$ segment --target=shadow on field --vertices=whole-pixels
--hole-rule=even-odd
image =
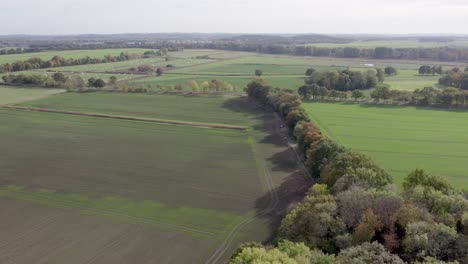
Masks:
[[[255,205],[257,217],[261,219],[267,220],[271,235],[268,242],[273,240],[276,236],[277,232],[282,220],[287,213],[291,205],[301,201],[304,197],[312,184],[311,180],[306,178],[303,173],[299,171],[295,171],[285,178],[281,184],[271,192],[265,194],[256,201]],[[277,195],[277,205],[272,209],[268,209],[271,205],[272,195]]]
[[[258,120],[254,129],[263,133],[266,136],[258,142],[261,144],[270,144],[274,146],[275,152],[267,154],[267,159],[272,165],[272,171],[284,172],[287,176],[281,179],[281,183],[269,192],[258,198],[255,202],[256,217],[267,221],[270,229],[270,236],[269,240],[263,242],[269,242],[274,238],[281,222],[291,205],[302,200],[312,184],[312,180],[305,175],[298,167],[295,153],[287,145],[281,135],[277,132],[276,128],[279,124],[276,124],[277,120],[270,110],[263,107],[251,101],[246,97],[229,99],[225,102],[224,107],[233,111],[244,113]],[[272,210],[272,203],[275,203]]]

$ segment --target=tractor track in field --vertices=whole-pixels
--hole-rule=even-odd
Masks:
[[[255,216],[249,217],[245,219],[233,228],[223,242],[217,249],[214,253],[205,263],[208,264],[214,264],[218,262],[220,258],[222,258],[233,242],[235,237],[240,231],[243,227],[255,220],[258,216],[262,216],[270,212],[276,208],[279,202],[279,198],[277,193],[274,189],[274,185],[270,171],[266,163],[266,155],[257,148],[257,152],[261,153],[262,161],[262,165],[265,177],[266,182],[270,191],[270,202],[267,208],[263,209],[260,213]],[[287,145],[287,148],[292,150],[295,154],[297,161],[298,165],[305,175],[311,179],[312,177],[304,165],[301,157],[298,153],[295,146],[291,142],[288,136],[283,134],[280,127],[281,120],[275,112],[274,117],[275,120],[273,125],[270,129],[276,134],[282,138]]]
[[[121,238],[124,238],[129,234],[133,232],[133,228],[128,228],[125,230],[120,232],[114,236],[103,246],[97,250],[95,254],[86,260],[80,263],[85,264],[89,264],[94,262],[107,250],[111,249],[116,246],[120,243],[122,242]]]
[[[213,254],[205,263],[208,264],[213,264],[218,263],[219,259],[223,257],[226,252],[231,246],[236,236],[241,230],[245,226],[249,224],[255,220],[259,216],[265,215],[276,208],[276,207],[279,202],[278,196],[274,189],[274,185],[272,179],[271,174],[268,168],[265,160],[266,158],[262,151],[262,164],[265,176],[266,182],[269,188],[271,197],[269,206],[260,213],[254,216],[251,216],[246,218],[235,226],[228,235],[220,246],[216,250]],[[258,148],[257,150],[259,152],[261,152]]]
[[[241,131],[245,131],[249,128],[246,126],[240,126],[223,124],[205,123],[192,122],[186,121],[170,120],[150,118],[137,117],[127,116],[114,115],[95,113],[90,113],[71,111],[44,108],[30,107],[25,107],[8,105],[4,105],[0,107],[0,108],[16,110],[20,110],[38,112],[54,113],[71,115],[93,117],[112,119],[126,120],[131,121],[138,121],[156,123],[162,124],[181,125],[198,127],[211,128],[233,130]]]
[[[235,237],[240,231],[243,227],[255,220],[258,216],[262,216],[270,212],[276,208],[279,202],[278,194],[274,190],[274,185],[270,171],[266,163],[266,158],[264,154],[258,148],[257,151],[261,153],[262,159],[262,163],[265,176],[266,182],[270,190],[271,199],[268,207],[263,210],[255,216],[247,218],[234,227],[228,235],[223,242],[217,249],[214,253],[204,264],[214,264],[218,262],[220,258],[222,258],[233,242]],[[280,125],[282,122],[280,118],[277,113],[274,113],[274,119],[275,119],[272,131],[276,134],[282,138],[287,145],[287,148],[294,152],[298,165],[301,170],[306,177],[313,180],[312,176],[304,165],[302,158],[297,149],[295,145],[291,140],[288,134],[281,131]]]
[[[164,221],[154,219],[139,217],[117,212],[89,207],[76,205],[76,204],[59,201],[52,199],[48,197],[41,197],[40,195],[34,197],[35,201],[42,200],[43,202],[47,202],[51,203],[56,206],[62,206],[67,208],[78,209],[84,211],[92,212],[104,215],[118,217],[122,217],[135,220],[140,223],[154,224],[181,231],[189,233],[203,235],[215,239],[220,237],[220,235],[215,233],[210,232],[194,228],[176,224],[171,223]],[[30,193],[19,191],[14,191],[13,193],[20,196],[23,195],[27,197]],[[57,215],[54,219],[50,220],[53,222],[59,215]]]
[[[26,237],[30,234],[37,231],[42,229],[53,223],[61,216],[65,214],[65,212],[61,213],[59,213],[40,222],[28,226],[23,230],[17,234],[16,235],[15,237],[8,240],[1,244],[0,245],[0,250],[1,250],[6,246],[10,245],[12,242],[20,240]]]

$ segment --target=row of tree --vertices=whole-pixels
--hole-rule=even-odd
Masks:
[[[98,78],[89,78],[86,82],[82,77],[78,76],[67,76],[62,73],[58,72],[50,76],[49,75],[29,74],[10,74],[2,76],[3,82],[8,84],[25,85],[31,85],[50,88],[57,87],[65,88],[70,89],[74,89],[86,87],[95,88],[102,88],[106,86],[106,82],[102,79]],[[117,84],[117,79],[115,76],[111,76],[109,80],[109,84]]]
[[[342,47],[334,48],[322,47],[307,45],[286,45],[266,43],[248,43],[224,41],[214,41],[210,43],[180,43],[180,45],[188,49],[194,48],[230,50],[237,51],[257,52],[271,54],[287,54],[301,56],[335,57],[346,58],[388,59],[417,60],[448,61],[468,61],[468,48],[445,47],[423,48],[400,48],[380,47],[372,48]]]
[[[40,49],[30,48],[11,48],[7,49],[0,49],[0,55],[5,55],[18,54],[29,53],[42,51]]]
[[[273,88],[258,79],[247,86],[248,96],[263,104],[271,105],[285,119],[297,142],[298,148],[304,155],[304,163],[318,183],[313,185],[303,201],[293,206],[282,222],[278,231],[277,241],[282,241],[276,247],[253,244],[242,245],[232,257],[231,263],[309,263],[403,263],[407,261],[413,263],[442,263],[453,261],[468,262],[468,205],[467,194],[456,190],[441,177],[431,176],[421,170],[415,170],[405,178],[402,191],[398,192],[392,182],[392,177],[365,155],[349,150],[323,135],[318,127],[312,122],[302,106],[299,98],[290,91]]]
[[[381,69],[374,70],[370,70],[366,72],[346,70],[340,71],[317,71],[313,69],[308,69],[305,74],[309,76],[305,81],[307,87],[314,85],[328,89],[328,90],[345,91],[362,90],[374,88],[378,83],[384,81],[384,71]]]
[[[459,89],[458,88],[448,87],[441,90],[431,87],[427,87],[413,91],[392,90],[385,86],[381,86],[372,91],[370,95],[375,101],[384,100],[391,100],[409,103],[413,105],[425,106],[432,105],[436,105],[448,107],[455,106],[468,106],[468,91]]]
[[[142,55],[133,54],[129,54],[126,52],[122,52],[120,55],[116,56],[107,55],[102,58],[92,58],[88,56],[83,58],[76,58],[78,59],[69,58],[67,59],[63,57],[58,55],[54,56],[49,60],[43,60],[40,58],[34,57],[27,60],[10,63],[0,64],[0,73],[39,69],[48,68],[70,66],[102,63],[124,61],[132,59],[141,58]]]
[[[204,92],[233,92],[237,90],[237,87],[232,85],[229,83],[222,80],[216,79],[212,79],[214,80],[200,82],[200,83],[195,80],[190,80],[183,83],[179,83],[172,85],[168,85],[158,84],[154,86],[150,84],[131,85],[124,84],[120,86],[115,84],[115,89],[119,89],[125,92],[147,92],[153,90],[154,87],[161,91],[181,91]]]
[[[419,67],[418,73],[421,75],[432,75],[439,74],[439,75],[443,74],[443,69],[441,65],[437,65],[431,66],[427,65],[423,65]]]

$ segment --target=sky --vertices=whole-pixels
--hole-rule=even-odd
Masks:
[[[445,33],[468,34],[468,0],[390,0],[386,1],[372,0],[164,0],[49,0],[45,1],[33,0],[0,0],[0,18],[2,22],[0,29],[0,35],[17,34],[34,34],[49,35],[82,34],[94,33],[99,34],[132,33],[184,32],[214,33],[216,32],[235,33],[355,33],[408,34],[415,33],[425,34],[432,33]]]

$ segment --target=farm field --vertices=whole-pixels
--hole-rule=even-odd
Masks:
[[[0,233],[2,240],[0,247],[0,262],[20,264],[37,263],[128,263],[137,261],[139,263],[179,263],[204,262],[219,242],[215,240],[178,233],[159,228],[154,225],[131,223],[123,217],[119,220],[110,220],[92,211],[81,212],[70,207],[60,204],[55,207],[47,206],[41,204],[27,202],[27,198],[22,196],[18,199],[9,198],[3,189],[0,193],[0,214],[2,226]],[[184,254],[167,254],[167,252],[184,252]]]
[[[20,104],[22,106],[46,108],[82,112],[132,116],[196,122],[229,124],[249,126],[254,121],[251,115],[240,112],[235,112],[223,106],[228,103],[227,97],[213,96],[172,95],[152,94],[126,94],[99,92],[93,93],[68,93]]]
[[[394,76],[387,76],[385,79],[385,83],[389,84],[391,89],[403,90],[408,91],[413,91],[416,89],[421,89],[425,87],[439,87],[438,81],[440,77],[439,75],[431,76],[433,75],[419,76],[416,70],[399,70],[398,75]]]
[[[7,104],[18,103],[31,100],[43,98],[52,95],[65,92],[65,90],[61,89],[52,89],[30,88],[23,88],[12,86],[8,86],[0,85],[0,105]]]
[[[61,263],[66,255],[77,255],[76,264],[86,260],[102,263],[122,263],[137,256],[141,263],[185,263],[201,262],[216,263],[226,259],[240,242],[253,240],[260,241],[268,239],[271,234],[270,224],[271,218],[263,213],[276,204],[277,198],[269,192],[283,183],[296,169],[295,157],[282,155],[288,149],[281,141],[274,143],[269,132],[263,129],[263,112],[250,112],[238,101],[246,98],[204,97],[192,97],[161,95],[96,93],[67,93],[21,104],[72,110],[156,117],[169,113],[167,117],[180,120],[213,122],[218,121],[249,125],[252,129],[246,132],[149,123],[4,109],[0,110],[0,142],[6,154],[0,161],[0,208],[5,217],[0,217],[1,227],[17,221],[15,229],[0,229],[5,244],[0,249],[5,251],[5,258],[13,259],[15,263],[28,263],[31,259],[40,258],[49,263]],[[46,244],[36,243],[45,237],[51,238]],[[43,250],[52,244],[57,244],[52,251]],[[20,213],[7,213],[21,207]],[[28,248],[28,254],[16,254]],[[81,250],[72,250],[77,245]]]
[[[468,111],[458,110],[446,110],[408,107],[371,106],[353,104],[333,103],[306,103],[305,106],[314,121],[321,127],[323,132],[345,146],[355,150],[369,154],[378,164],[392,174],[396,183],[401,184],[403,179],[412,169],[421,168],[432,174],[444,176],[455,186],[462,188],[468,188],[468,179],[465,173],[468,168],[468,145],[467,124],[464,120],[468,119]]]
[[[26,60],[30,58],[35,57],[40,58],[44,60],[48,60],[57,55],[61,56],[65,58],[72,58],[76,59],[88,56],[94,58],[101,58],[107,55],[117,56],[122,52],[127,52],[131,54],[141,54],[151,49],[139,49],[141,48],[130,49],[107,49],[85,50],[80,50],[58,51],[52,51],[32,53],[16,54],[4,55],[0,55],[0,64],[7,63],[12,63],[17,61]]]

